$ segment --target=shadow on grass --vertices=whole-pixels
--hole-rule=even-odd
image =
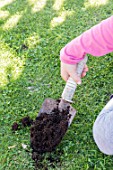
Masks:
[[[11,55],[7,55],[7,59],[4,61],[6,70],[5,75],[7,80],[3,87],[0,87],[1,96],[0,97],[0,107],[1,117],[5,118],[4,123],[5,125],[10,126],[14,121],[18,121],[22,117],[28,115],[34,118],[37,116],[39,108],[40,108],[44,98],[50,97],[55,98],[59,98],[63,88],[64,83],[61,81],[60,74],[60,69],[59,52],[62,47],[68,42],[75,37],[79,35],[84,31],[104,19],[108,17],[112,14],[112,5],[110,8],[111,0],[105,6],[95,7],[91,7],[85,8],[84,0],[81,1],[77,0],[76,2],[73,0],[69,1],[65,0],[61,6],[55,8],[55,0],[46,0],[44,5],[40,3],[40,8],[34,8],[33,1],[21,0],[12,1],[12,3],[4,6],[1,10],[6,12],[6,16],[4,19],[0,19],[1,28],[0,29],[1,34],[0,41],[6,45],[2,45],[1,49],[3,52],[8,51]],[[42,9],[41,5],[44,7]],[[73,143],[75,138],[73,138]],[[12,24],[15,22],[15,25]],[[36,13],[36,9],[38,10]]]

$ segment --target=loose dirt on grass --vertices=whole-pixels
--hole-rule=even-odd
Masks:
[[[27,116],[23,118],[18,122],[14,122],[12,126],[12,131],[14,132],[25,127],[30,126],[32,126],[30,125],[34,122],[33,121],[29,116]]]
[[[50,114],[45,113],[41,112],[39,116],[38,115],[34,121],[28,116],[23,118],[20,122],[22,126],[20,127],[23,128],[31,125],[30,132],[30,145],[32,149],[32,158],[35,162],[35,167],[38,168],[40,162],[41,162],[43,158],[42,155],[44,154],[42,153],[55,151],[56,148],[61,141],[67,130],[70,117],[69,111],[69,107],[65,108],[67,109],[65,110],[60,111],[57,106],[57,108],[53,109]],[[15,131],[19,129],[19,126],[17,122],[13,122],[15,123],[12,126],[12,130]]]
[[[61,111],[60,112],[58,108],[56,109],[54,109],[51,114],[43,113],[41,113],[39,117],[37,117],[33,124],[31,128],[31,133],[30,137],[31,141],[31,146],[33,150],[33,151],[41,153],[48,152],[49,152],[53,151],[60,142],[62,139],[67,130],[68,126],[69,116],[69,109]]]

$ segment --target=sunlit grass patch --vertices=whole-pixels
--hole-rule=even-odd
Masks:
[[[29,48],[33,48],[34,47],[40,42],[40,38],[38,34],[34,32],[34,33],[25,40],[25,42]]]
[[[51,28],[58,26],[63,23],[66,19],[66,17],[73,15],[74,11],[64,11],[60,13],[58,17],[54,17],[51,22],[50,24]]]
[[[25,62],[24,59],[22,59],[18,58],[15,52],[11,49],[6,44],[2,42],[0,42],[0,87],[2,87],[8,84],[10,82],[8,81],[15,80],[21,75],[21,74],[23,70],[23,67],[25,66],[23,66]]]
[[[63,5],[63,4],[65,0],[55,0],[55,2],[53,6],[53,9],[56,10],[60,10]]]
[[[22,16],[22,12],[21,14],[16,14],[10,17],[2,27],[4,30],[12,29],[12,28],[16,26]]]
[[[9,4],[13,2],[15,0],[0,0],[0,8],[4,7],[4,6]]]
[[[43,9],[46,4],[47,0],[37,0],[39,1],[35,0],[29,0],[29,3],[32,7],[32,12],[37,12]]]
[[[8,17],[10,13],[8,12],[10,11],[4,11],[0,10],[0,19],[4,19]]]
[[[107,4],[109,0],[87,0],[89,1],[85,2],[85,6],[87,7],[91,7],[89,6],[94,7],[104,5],[106,5]]]

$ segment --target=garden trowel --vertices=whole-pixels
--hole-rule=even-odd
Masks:
[[[70,77],[66,83],[65,87],[61,96],[61,99],[57,100],[49,98],[45,99],[39,112],[38,117],[43,113],[51,114],[53,110],[58,108],[60,111],[67,110],[65,109],[69,108],[69,114],[71,115],[68,123],[68,125],[69,127],[72,122],[74,117],[75,117],[76,111],[70,104],[71,103],[73,103],[72,100],[73,97],[77,86],[76,82]],[[81,76],[82,72],[87,61],[87,56],[85,56],[83,60],[78,63],[77,68],[77,72],[78,76],[82,77]]]

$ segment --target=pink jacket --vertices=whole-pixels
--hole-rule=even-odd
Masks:
[[[104,20],[99,24],[93,27],[82,34],[76,38],[74,39],[70,42],[62,49],[61,48],[60,54],[60,58],[62,62],[69,64],[73,64],[77,63],[84,58],[85,54],[90,54],[94,56],[102,56],[113,51],[113,16],[111,16],[111,17],[105,20]]]

